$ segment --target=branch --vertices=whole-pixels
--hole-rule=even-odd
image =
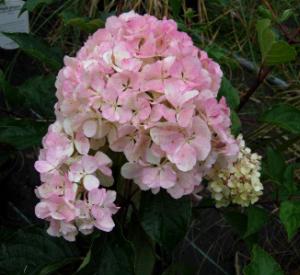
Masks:
[[[257,77],[254,83],[253,84],[246,93],[241,99],[240,104],[238,108],[238,110],[239,112],[258,88],[264,81],[265,79],[271,71],[271,69],[262,65],[260,69]]]

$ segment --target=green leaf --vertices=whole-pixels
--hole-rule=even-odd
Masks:
[[[262,115],[262,121],[268,123],[272,124],[293,133],[299,134],[300,132],[300,110],[290,105],[284,104],[280,104],[273,106]]]
[[[36,112],[43,116],[48,118],[53,117],[54,113],[54,105],[56,100],[55,95],[55,85],[54,87],[55,80],[55,76],[51,74],[47,76],[37,76],[29,79],[24,83],[18,87],[18,91],[20,95],[24,98],[24,103],[25,107],[32,109]]]
[[[0,90],[2,90],[4,94],[6,102],[8,103],[9,107],[12,107],[20,112],[26,109],[31,109],[35,112],[47,118],[50,118],[54,116],[54,105],[56,100],[55,93],[55,76],[51,74],[44,76],[38,76],[31,78],[27,79],[24,83],[17,87],[12,86],[5,80],[4,75],[0,69]]]
[[[247,275],[284,275],[284,273],[281,268],[279,264],[265,251],[263,249],[256,245],[254,245],[252,251],[252,260],[250,264],[244,269],[244,274]]]
[[[223,215],[225,219],[234,229],[240,236],[243,236],[245,233],[247,229],[247,217],[245,214],[235,211],[231,211],[223,213]]]
[[[43,122],[39,122],[27,119],[21,119],[0,118],[0,143],[9,144],[20,150],[22,150],[36,145],[40,145],[42,137],[44,136],[47,130],[48,124]]]
[[[70,25],[78,28],[88,33],[92,33],[96,31],[98,29],[104,26],[104,22],[100,19],[94,19],[90,20],[86,18],[84,18],[80,17],[82,18],[74,18],[69,20],[66,24],[66,25]]]
[[[88,265],[91,259],[91,250],[88,250],[88,252],[84,258],[81,264],[78,269],[78,272],[84,268],[84,267]]]
[[[266,159],[263,164],[263,173],[267,176],[273,181],[279,184],[282,182],[283,176],[284,171],[286,166],[285,161],[282,155],[279,151],[273,150],[272,148],[268,147],[266,151]]]
[[[254,213],[255,215],[255,210],[250,210],[250,212],[242,213],[235,211],[228,211],[224,213],[223,214],[223,215],[225,219],[233,228],[245,242],[250,249],[253,245],[253,244],[257,242],[257,232],[264,224],[260,221],[257,219],[253,222],[249,220],[253,217]],[[265,221],[264,216],[263,219]]]
[[[135,258],[135,271],[136,271],[135,275],[150,275],[152,274],[155,262],[155,255],[154,246],[153,242],[149,238],[139,224],[139,222],[136,218],[132,218],[129,227],[129,231],[128,229],[129,234],[128,239],[132,244],[134,248],[136,257]]]
[[[4,244],[8,242],[14,235],[15,234],[15,230],[1,226],[0,227],[0,244]],[[0,250],[1,252],[1,247]]]
[[[273,65],[287,63],[294,60],[296,58],[297,54],[297,53],[294,47],[289,45],[287,42],[283,41],[279,41],[275,43],[274,43],[266,55],[264,59],[265,59],[265,64],[268,65]]]
[[[268,19],[262,19],[257,22],[256,27],[258,34],[258,40],[262,56],[262,60],[265,65],[273,65],[285,63],[289,62],[295,59],[297,54],[295,48],[291,46],[285,41],[276,41],[275,36],[271,28],[271,21]]]
[[[295,194],[300,193],[300,191],[294,181],[294,171],[297,165],[293,163],[286,165],[283,155],[278,151],[271,148],[267,148],[266,154],[266,158],[263,163],[263,175],[268,178],[272,180],[273,183],[276,183],[276,187],[278,188],[279,194],[279,200],[286,200],[291,195]]]
[[[49,274],[60,269],[62,267],[74,261],[79,259],[79,253],[75,245],[58,238],[51,237],[42,230],[35,228],[29,228],[29,229],[17,231],[15,235],[2,245],[0,249],[0,274],[28,274],[32,275]]]
[[[297,164],[295,163],[289,163],[285,168],[281,185],[279,187],[279,197],[280,201],[284,201],[289,199],[292,196],[300,196],[300,192],[299,185],[297,185],[294,179],[295,169],[297,169]]]
[[[257,22],[256,27],[258,35],[258,40],[261,52],[261,53],[264,60],[268,52],[271,48],[275,40],[275,36],[271,29],[270,28],[271,21],[268,19],[262,19]]]
[[[65,10],[60,14],[62,18],[65,25],[68,26],[72,26],[78,28],[83,31],[88,33],[92,33],[96,31],[98,29],[104,27],[105,23],[101,18],[91,19],[87,17],[82,17],[77,14],[71,10]]]
[[[23,10],[27,10],[31,12],[35,10],[35,9],[40,7],[44,5],[48,5],[53,3],[54,2],[56,1],[54,0],[27,0],[22,8],[22,12]]]
[[[246,232],[245,232],[243,237],[245,238],[250,236],[251,235],[256,233],[261,230],[264,225],[266,224],[269,219],[269,216],[267,211],[262,208],[258,207],[250,206],[252,207],[247,208],[247,227]]]
[[[298,230],[300,226],[300,201],[285,201],[281,203],[279,216],[281,220],[284,225],[288,235],[288,239],[291,240]]]
[[[99,275],[97,274],[106,275],[131,275],[135,274],[134,269],[134,251],[132,245],[124,238],[119,230],[114,229],[114,231],[109,233],[105,235],[105,240],[101,236],[94,241],[92,246],[90,259],[89,263],[76,273],[78,275]]]
[[[239,92],[234,88],[229,80],[225,77],[223,77],[222,80],[221,86],[218,95],[218,99],[220,99],[223,95],[225,98],[227,103],[232,110],[236,109],[239,105],[240,103]]]
[[[291,195],[297,192],[297,186],[294,181],[294,177],[295,169],[296,164],[292,163],[291,163],[285,168],[283,176],[283,185],[284,187],[288,192]]]
[[[236,136],[240,133],[241,127],[241,123],[240,119],[238,115],[235,111],[231,110],[230,116],[231,120],[231,133],[235,136]]]
[[[188,225],[191,218],[191,201],[187,196],[180,199],[174,199],[164,192],[160,192],[154,196],[151,192],[143,192],[141,197],[140,214],[140,219],[142,226],[147,234],[155,241],[168,250],[174,249],[178,242],[183,239],[187,231]]]
[[[20,49],[30,56],[44,63],[52,68],[52,69],[57,70],[62,66],[63,55],[60,49],[51,47],[44,41],[30,34],[22,33],[2,33],[14,41],[19,45]]]

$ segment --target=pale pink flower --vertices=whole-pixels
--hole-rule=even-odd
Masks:
[[[113,191],[107,191],[104,189],[94,189],[89,192],[88,197],[88,202],[91,208],[91,213],[93,218],[95,219],[94,224],[98,229],[108,232],[112,230],[115,224],[111,216],[117,212],[119,208],[115,206],[114,202],[116,198],[116,193]]]
[[[95,156],[84,156],[79,160],[75,162],[70,166],[70,170],[68,176],[71,181],[79,183],[82,180],[84,188],[89,191],[98,187],[100,184],[99,178],[95,174],[96,170],[100,170],[104,174],[111,177],[111,169],[107,166],[111,164],[111,160],[103,153],[99,151]]]

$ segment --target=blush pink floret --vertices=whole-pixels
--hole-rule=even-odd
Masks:
[[[43,141],[43,148],[35,165],[41,175],[42,185],[37,188],[36,193],[41,200],[36,207],[36,215],[40,218],[50,221],[49,234],[56,236],[62,236],[69,240],[74,240],[78,231],[88,235],[95,227],[103,231],[111,231],[115,225],[112,216],[119,210],[115,204],[116,192],[107,189],[107,181],[113,182],[111,168],[112,160],[105,154],[110,151],[123,153],[127,160],[120,171],[124,178],[131,179],[143,190],[150,190],[155,193],[164,188],[174,199],[197,192],[201,189],[201,182],[215,164],[225,167],[234,161],[239,151],[237,143],[230,133],[230,112],[224,99],[217,101],[216,97],[220,86],[222,75],[219,65],[210,59],[205,52],[194,46],[190,37],[185,33],[178,31],[175,21],[165,19],[161,20],[149,15],[142,16],[132,12],[108,18],[104,29],[100,29],[91,36],[75,57],[64,57],[65,67],[60,70],[56,83],[58,101],[55,107],[57,121],[51,126]]]

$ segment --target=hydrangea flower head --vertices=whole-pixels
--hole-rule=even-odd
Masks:
[[[116,196],[115,191],[106,190],[107,182],[113,183],[111,168],[113,162],[107,155],[108,151],[118,152],[125,155],[127,161],[121,169],[122,176],[133,181],[143,190],[150,190],[155,193],[164,188],[174,199],[198,191],[202,180],[214,166],[228,167],[237,157],[239,149],[237,142],[230,132],[230,111],[223,97],[219,102],[216,98],[221,81],[222,75],[219,65],[209,58],[205,52],[194,46],[192,40],[186,33],[178,31],[176,23],[172,20],[161,20],[149,15],[139,15],[132,11],[121,15],[109,17],[104,28],[95,32],[78,52],[76,57],[64,57],[64,66],[59,72],[56,83],[58,101],[55,106],[56,122],[51,126],[43,141],[43,148],[35,165],[43,183],[36,192],[41,201],[36,207],[36,216],[50,221],[49,233],[72,241],[79,230],[84,234],[91,233],[94,227],[104,231],[111,231],[114,225],[112,218],[119,208],[114,203]]]
[[[259,198],[262,194],[263,186],[260,180],[261,160],[261,156],[255,153],[251,153],[250,148],[246,147],[243,138],[239,134],[238,138],[240,150],[237,160],[227,169],[223,169],[219,167],[215,167],[211,172],[211,180],[209,183],[208,188],[216,202],[216,206],[219,207],[227,206],[231,203],[237,204],[245,207],[258,201]]]

